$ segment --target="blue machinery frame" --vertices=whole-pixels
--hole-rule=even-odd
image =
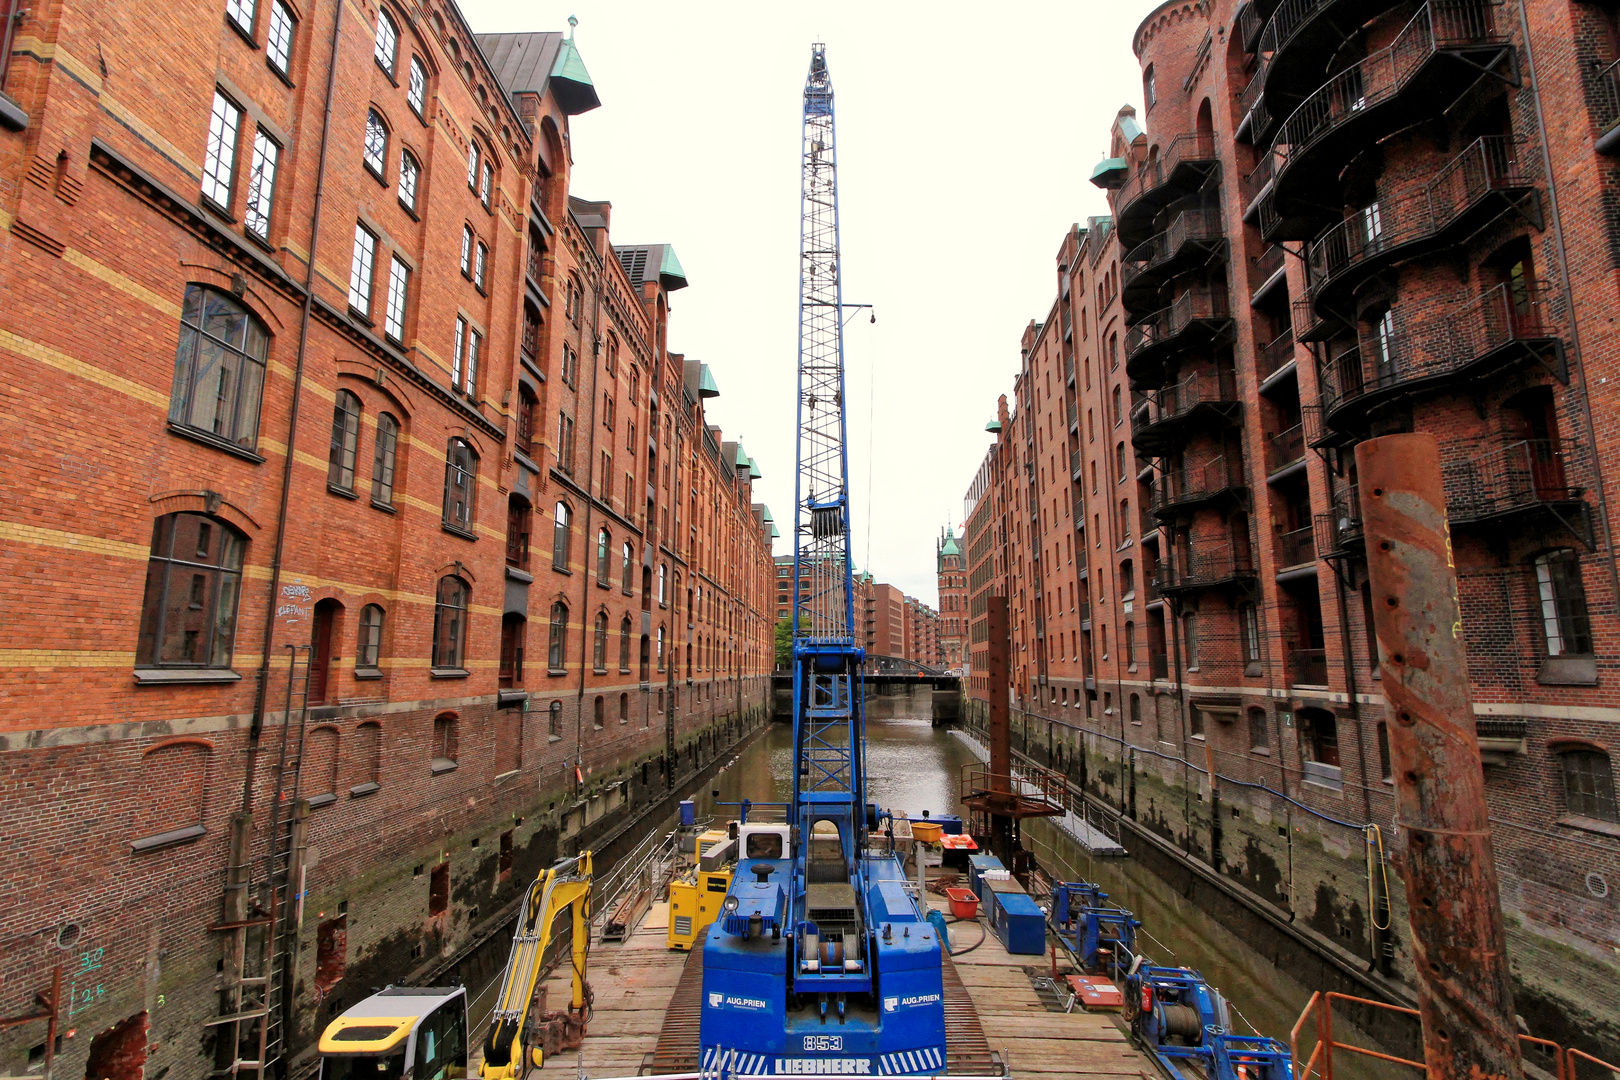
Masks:
[[[815,44],[804,87],[793,640],[795,790],[786,811],[794,836],[787,859],[749,859],[741,850],[731,889],[705,940],[699,1067],[717,1077],[774,1075],[931,1076],[946,1071],[941,941],[898,857],[867,849],[881,812],[865,798],[863,649],[856,644],[852,594],[842,328],[833,93],[822,44]]]

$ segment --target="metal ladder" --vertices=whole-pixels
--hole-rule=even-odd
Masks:
[[[288,645],[287,685],[270,810],[270,825],[262,852],[255,854],[252,816],[239,814],[233,825],[225,894],[225,918],[214,929],[232,935],[225,945],[225,968],[221,983],[221,1013],[206,1025],[224,1027],[213,1076],[250,1077],[261,1080],[286,1072],[276,1067],[285,1054],[285,1031],[290,1011],[291,966],[296,962],[300,922],[307,812],[298,795],[308,704],[310,645]],[[255,882],[254,863],[262,866]]]

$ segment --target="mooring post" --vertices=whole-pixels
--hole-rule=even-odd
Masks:
[[[1523,1074],[1505,946],[1505,933],[1489,831],[1483,774],[1470,695],[1437,438],[1427,433],[1387,435],[1358,444],[1356,454],[1376,631],[1382,655],[1381,681],[1391,720],[1388,736],[1395,782],[1397,838],[1402,848],[1427,1074],[1431,1080],[1465,1077],[1521,1080]]]
[[[1009,702],[1009,608],[1007,596],[993,595],[987,599],[987,630],[986,671],[989,702],[988,716],[989,766],[992,808],[1011,800],[1012,795]],[[1013,865],[1011,818],[992,809],[990,820],[992,850],[1010,869]],[[1004,788],[1006,799],[1001,799]]]

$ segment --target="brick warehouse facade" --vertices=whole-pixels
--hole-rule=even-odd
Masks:
[[[474,35],[454,5],[223,0],[180,11],[158,38],[129,4],[38,5],[10,21],[0,114],[0,356],[4,356],[9,507],[0,531],[8,662],[0,696],[0,834],[18,867],[0,901],[0,1016],[24,1015],[61,965],[64,993],[57,1075],[198,1076],[251,1058],[256,1020],[220,1022],[246,1006],[276,798],[296,795],[292,877],[303,893],[286,939],[285,1053],[295,1057],[333,1014],[387,981],[433,975],[494,929],[540,865],[614,832],[763,722],[771,654],[771,523],[751,493],[758,466],[704,417],[716,385],[706,366],[667,350],[671,294],[687,283],[671,247],[612,245],[609,204],[569,196],[569,119],[598,103],[573,39],[557,34]],[[0,1033],[0,1072],[21,1074],[44,1063],[43,1023]],[[119,418],[117,442],[83,439],[84,413]],[[306,646],[289,678],[289,646]]]
[[[1112,214],[1071,230],[1058,250],[1056,300],[1022,337],[1022,371],[965,505],[971,648],[982,654],[984,597],[1002,590],[1012,599],[1016,743],[1226,881],[1349,969],[1376,965],[1368,983],[1402,996],[1410,963],[1400,882],[1368,907],[1368,878],[1381,878],[1360,823],[1390,846],[1393,794],[1354,476],[1354,444],[1386,431],[1433,431],[1441,444],[1476,714],[1520,1011],[1536,1033],[1586,1047],[1620,1048],[1620,819],[1615,806],[1617,586],[1607,495],[1615,494],[1614,392],[1608,388],[1620,231],[1614,214],[1620,90],[1612,9],[1562,0],[1288,4],[1178,1],[1156,8],[1136,32],[1146,110],[1122,109],[1093,182],[1109,190]]]

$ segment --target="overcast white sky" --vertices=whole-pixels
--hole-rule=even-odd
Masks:
[[[777,555],[790,552],[793,487],[801,94],[812,41],[825,41],[836,97],[845,300],[876,304],[877,324],[860,314],[846,332],[855,564],[935,605],[934,541],[947,522],[960,525],[964,493],[990,441],[983,428],[1017,371],[1020,332],[1031,319],[1044,318],[1055,293],[1055,254],[1068,225],[1108,211],[1103,196],[1086,178],[1107,151],[1109,127],[1121,103],[1140,104],[1140,71],[1130,48],[1131,33],[1158,0],[1070,0],[1060,3],[765,2],[688,4],[635,0],[460,0],[475,32],[566,29],[568,15],[578,15],[577,45],[604,104],[573,121],[574,194],[612,202],[616,243],[672,242],[691,282],[673,297],[670,348],[710,364],[722,393],[708,408],[728,438],[741,438],[765,476],[755,487],[781,526]]]

